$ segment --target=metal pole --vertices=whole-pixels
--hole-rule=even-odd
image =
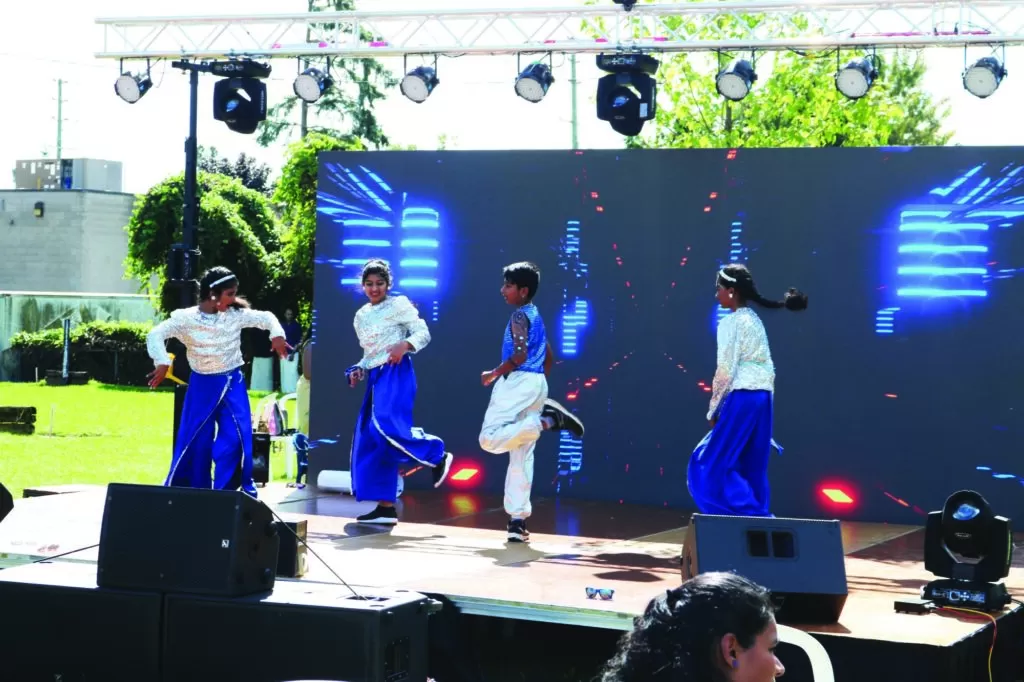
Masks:
[[[577,99],[577,66],[576,53],[570,54],[571,74],[571,94],[572,102],[571,115],[572,149],[576,151],[579,147],[578,142],[578,122]]]
[[[57,107],[57,140],[56,145],[57,173],[61,183],[63,189],[63,177],[61,169],[62,151],[62,136],[63,114],[63,79],[58,79],[57,84],[58,88]]]
[[[171,278],[179,288],[179,308],[187,308],[196,305],[196,293],[193,281],[197,275],[199,254],[197,234],[198,226],[198,200],[197,177],[198,151],[197,136],[199,75],[206,65],[187,62],[174,62],[171,66],[188,70],[190,90],[189,113],[189,133],[185,143],[185,165],[183,195],[182,244],[172,246],[171,261]],[[177,441],[182,410],[188,385],[176,384],[173,417],[173,441]],[[187,381],[190,374],[185,352],[183,348],[181,353],[175,356],[175,375]]]

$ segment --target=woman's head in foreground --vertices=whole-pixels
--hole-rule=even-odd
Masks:
[[[652,600],[641,617],[637,618],[633,630],[621,639],[618,651],[599,678],[600,682],[769,682],[784,673],[784,668],[775,655],[778,637],[769,591],[740,576],[729,573],[701,574]]]

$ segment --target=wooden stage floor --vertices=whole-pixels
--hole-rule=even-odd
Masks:
[[[679,584],[677,560],[686,531],[687,516],[678,510],[559,499],[538,499],[530,523],[532,541],[528,544],[505,544],[505,517],[499,495],[409,490],[399,503],[402,523],[392,528],[357,525],[352,518],[370,508],[350,497],[276,485],[261,490],[261,497],[287,519],[307,519],[309,545],[351,585],[398,588],[445,596],[468,614],[626,630],[654,594]],[[986,623],[966,616],[896,614],[893,609],[894,599],[918,596],[919,587],[934,577],[923,569],[923,528],[911,526],[844,522],[843,529],[849,597],[838,625],[802,627],[816,634],[945,648],[980,632]],[[105,489],[98,487],[77,492],[22,499],[0,527],[0,568],[98,543]],[[1024,595],[1024,552],[1018,549],[1006,585],[1015,596]],[[334,576],[312,555],[305,580],[336,582]],[[587,600],[585,587],[614,588],[614,599],[607,601]],[[96,562],[95,548],[64,559]]]

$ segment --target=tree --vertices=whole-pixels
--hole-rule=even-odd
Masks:
[[[198,153],[198,171],[237,178],[245,187],[269,196],[273,194],[273,188],[268,180],[272,170],[269,166],[244,153],[239,154],[238,158],[233,162],[225,157],[220,156],[217,149],[199,146]]]
[[[288,303],[297,306],[297,316],[303,327],[308,328],[311,322],[316,225],[317,221],[317,182],[319,166],[318,157],[320,153],[334,151],[366,151],[365,147],[359,139],[337,138],[320,132],[310,132],[306,137],[291,144],[274,197],[275,201],[286,206],[285,220],[288,227],[283,246],[284,269],[282,273],[282,290],[289,292],[293,297]]]
[[[388,141],[373,112],[374,104],[385,97],[382,90],[396,85],[397,81],[377,60],[333,58],[330,71],[334,86],[324,92],[316,103],[309,104],[293,95],[268,110],[267,120],[260,125],[258,141],[261,146],[268,146],[287,133],[298,132],[301,139],[311,132],[320,132],[337,139],[353,141],[358,140],[368,148],[383,148],[388,146]],[[307,0],[307,11],[350,11],[355,9],[354,0]],[[302,59],[302,70],[314,66],[308,59]],[[336,24],[324,23],[324,31],[336,28]],[[298,122],[292,113],[299,104]],[[307,43],[312,39],[307,31]]]
[[[201,172],[198,177],[199,191],[199,216],[198,245],[201,251],[202,268],[220,265],[228,267],[239,276],[246,295],[258,306],[276,310],[281,306],[279,275],[283,268],[280,231],[267,197],[243,186],[238,179]],[[128,254],[125,260],[126,276],[144,281],[143,290],[158,297],[160,310],[167,313],[178,307],[178,292],[167,284],[168,254],[172,245],[182,240],[183,175],[176,175],[155,186],[137,200],[126,230],[128,234]],[[149,284],[155,275],[156,285]]]
[[[937,102],[921,88],[925,68],[920,56],[898,52],[882,60],[879,77],[865,98],[850,101],[835,89],[836,55],[835,50],[814,53],[782,52],[770,54],[759,53],[756,65],[761,77],[742,102],[731,102],[718,95],[714,82],[718,68],[713,55],[660,55],[658,110],[654,121],[648,122],[640,136],[625,140],[628,147],[671,148],[879,146],[900,145],[945,145],[952,135],[942,131],[942,123],[950,113],[946,99]],[[735,17],[720,16],[713,27],[702,27],[707,37],[738,38],[743,34]],[[682,18],[666,21],[680,35],[703,37],[695,22]],[[755,14],[739,18],[749,25],[769,20],[780,24],[775,32],[782,33],[781,23]],[[792,23],[806,30],[809,22],[799,17]],[[847,60],[856,56],[854,51],[844,51],[842,55]],[[739,55],[723,56],[723,63]]]

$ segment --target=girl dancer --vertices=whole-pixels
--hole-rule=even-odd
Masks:
[[[273,313],[252,310],[246,300],[237,295],[239,280],[229,269],[217,266],[207,271],[200,280],[200,301],[199,306],[172,311],[170,318],[153,328],[147,337],[147,349],[157,368],[148,375],[150,386],[156,388],[166,377],[171,361],[165,347],[166,339],[175,338],[185,344],[191,372],[172,462],[165,486],[241,490],[256,498],[256,491],[252,476],[252,429],[250,404],[241,368],[244,363],[240,345],[242,327],[256,327],[270,332],[273,349],[283,358],[288,352],[284,330]],[[211,480],[211,460],[215,469]]]
[[[351,387],[366,378],[368,384],[363,403],[356,422],[351,450],[351,469],[353,493],[358,501],[370,500],[378,502],[375,510],[356,518],[361,523],[394,525],[399,520],[394,505],[398,493],[399,465],[412,462],[433,468],[434,486],[439,487],[447,476],[453,459],[441,439],[413,426],[413,406],[417,388],[411,355],[420,351],[430,342],[429,329],[407,297],[387,295],[393,280],[387,261],[375,259],[364,264],[361,281],[369,302],[355,314],[354,325],[364,356],[360,362],[345,371]]]
[[[748,307],[751,302],[767,308],[784,308],[795,311],[807,308],[807,296],[791,288],[782,302],[765,299],[758,291],[750,272],[743,264],[729,264],[717,274],[717,297],[721,306],[733,311],[719,323],[717,334],[717,365],[708,415],[711,429],[692,453],[688,469],[688,487],[700,512],[710,514],[754,516],[770,516],[769,505],[768,459],[772,445],[781,451],[772,438],[772,420],[775,371],[765,330],[759,316]]]

